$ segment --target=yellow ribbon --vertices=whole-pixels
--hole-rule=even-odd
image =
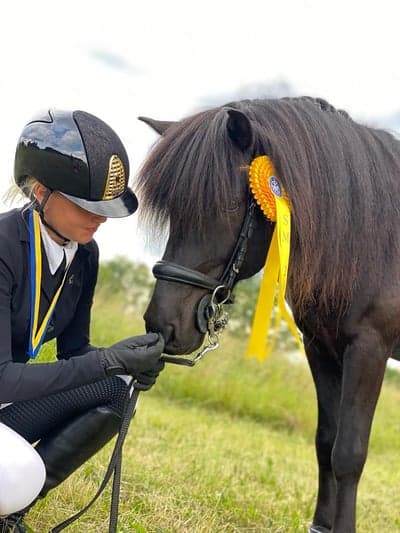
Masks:
[[[267,156],[259,156],[252,161],[249,171],[249,182],[251,191],[263,212],[271,221],[276,222],[268,252],[254,316],[246,357],[257,357],[261,362],[272,353],[280,324],[282,317],[286,321],[301,350],[304,351],[303,344],[291,313],[286,303],[285,299],[290,253],[291,221],[290,206],[289,201],[277,178],[273,164]],[[270,338],[266,338],[271,327],[271,320],[277,284],[278,288],[277,304],[273,332]]]
[[[40,300],[41,291],[42,271],[41,232],[40,234],[39,214],[32,209],[29,215],[30,245],[30,263],[31,285],[31,305],[30,328],[30,334],[28,352],[31,359],[36,357],[44,340],[45,334],[53,312],[65,282],[70,263],[66,267],[65,273],[59,286],[42,321],[41,325],[38,324],[39,320]]]

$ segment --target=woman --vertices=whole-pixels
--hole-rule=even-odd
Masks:
[[[98,268],[98,249],[92,235],[110,217],[126,217],[137,209],[137,198],[128,187],[129,165],[125,148],[116,133],[100,119],[86,112],[49,111],[25,125],[16,149],[14,175],[17,186],[32,200],[27,206],[0,215],[0,514],[0,531],[26,531],[22,523],[23,510],[38,496],[43,497],[102,447],[118,431],[124,404],[133,377],[135,387],[146,390],[152,386],[164,365],[159,360],[164,340],[154,333],[126,339],[108,348],[95,348],[89,344],[90,313]],[[57,343],[57,361],[52,363],[24,364],[36,356],[42,343],[54,338]]]

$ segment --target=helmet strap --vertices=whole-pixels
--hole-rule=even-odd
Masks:
[[[63,240],[63,245],[64,245],[71,241],[59,232],[45,220],[44,213],[44,208],[49,198],[53,191],[51,189],[47,189],[45,195],[40,203],[36,198],[34,201],[34,206],[38,212],[42,223],[59,237]]]

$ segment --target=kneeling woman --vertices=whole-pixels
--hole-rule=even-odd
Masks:
[[[129,338],[107,348],[94,348],[89,341],[90,312],[98,271],[98,249],[92,235],[110,217],[124,217],[132,214],[137,208],[136,196],[128,187],[129,165],[125,148],[116,133],[100,119],[86,112],[49,111],[26,124],[18,143],[15,158],[15,182],[31,202],[25,206],[0,215],[0,518],[0,531],[26,531],[21,520],[26,507],[60,483],[97,451],[118,431],[124,403],[128,393],[127,376],[132,376],[138,388],[149,389],[164,365],[159,360],[164,341],[155,333]],[[42,343],[54,338],[57,342],[57,361],[52,363],[24,364],[37,355]]]

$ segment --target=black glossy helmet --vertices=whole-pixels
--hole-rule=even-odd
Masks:
[[[16,150],[14,166],[14,177],[17,184],[22,188],[27,177],[33,177],[49,189],[60,193],[74,203],[91,212],[108,217],[124,217],[133,213],[137,208],[138,203],[135,194],[128,186],[129,172],[129,163],[126,151],[119,137],[108,125],[98,118],[84,111],[71,111],[51,110],[36,117],[25,126],[19,139]]]

